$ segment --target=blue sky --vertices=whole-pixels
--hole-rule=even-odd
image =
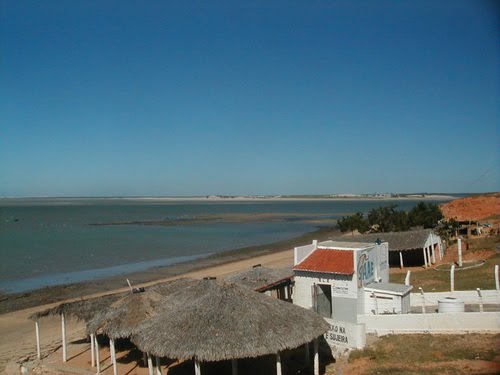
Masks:
[[[403,192],[476,192],[499,191],[500,9],[496,1],[146,1],[1,1],[0,19],[0,196],[61,196],[255,194],[313,194]]]

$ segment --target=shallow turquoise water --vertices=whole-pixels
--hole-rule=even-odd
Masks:
[[[328,214],[335,218],[350,212],[365,211],[394,202],[380,201],[349,201],[237,202],[149,202],[114,199],[38,199],[34,200],[0,200],[0,290],[7,292],[17,292],[45,286],[86,280],[116,274],[142,270],[153,267],[206,256],[217,252],[273,242],[294,237],[313,230],[315,226],[300,219],[288,222],[265,223],[180,225],[171,227],[138,225],[95,226],[90,224],[113,222],[190,219],[199,215],[229,213],[263,213]],[[401,201],[398,208],[408,210],[415,205],[417,201]]]

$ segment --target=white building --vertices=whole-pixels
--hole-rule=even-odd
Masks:
[[[358,322],[358,315],[385,313],[406,313],[409,309],[409,293],[411,286],[389,284],[388,243],[378,241],[374,243],[348,242],[340,242],[328,241],[320,243],[315,242],[311,245],[295,248],[294,276],[295,274],[294,303],[308,309],[312,309],[325,318],[332,328],[325,336],[326,340],[334,349],[351,348],[362,348],[365,344],[365,325]]]

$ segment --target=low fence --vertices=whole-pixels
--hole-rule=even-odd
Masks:
[[[381,336],[389,334],[432,333],[460,334],[467,333],[500,333],[500,312],[484,312],[480,313],[472,312],[468,313],[444,313],[422,314],[375,315],[358,315],[358,323],[366,324],[366,333]]]
[[[438,306],[438,301],[447,297],[451,297],[456,298],[462,301],[467,305],[491,304],[490,305],[500,304],[500,290],[478,290],[474,291],[463,291],[423,293],[410,293],[410,303],[412,307],[422,306],[425,302],[425,306]]]

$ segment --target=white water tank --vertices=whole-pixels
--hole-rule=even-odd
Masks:
[[[465,310],[465,306],[464,301],[454,297],[446,297],[438,300],[438,312],[441,313],[457,313],[464,312]]]

